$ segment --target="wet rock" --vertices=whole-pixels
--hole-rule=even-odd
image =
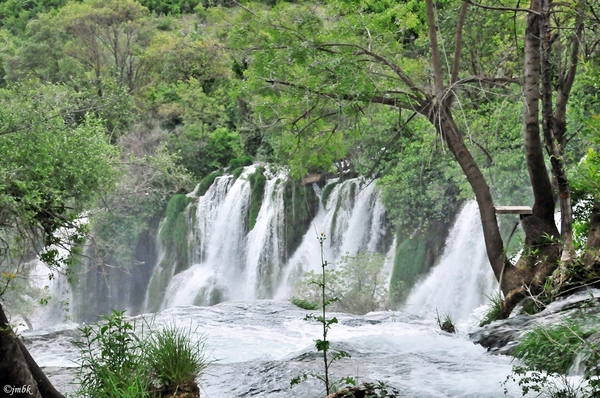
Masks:
[[[547,308],[539,313],[532,315],[525,314],[512,316],[506,319],[493,322],[469,334],[469,338],[475,343],[487,348],[492,353],[511,355],[513,349],[518,343],[519,338],[530,330],[540,325],[549,326],[556,325],[567,318],[582,315],[586,315],[581,319],[596,319],[588,315],[600,314],[600,290],[596,289],[582,291],[551,303]]]

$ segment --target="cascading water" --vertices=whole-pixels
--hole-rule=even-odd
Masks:
[[[437,311],[441,315],[449,315],[456,320],[465,320],[474,309],[488,302],[487,296],[491,296],[497,289],[497,284],[487,257],[477,203],[473,201],[466,204],[459,214],[447,240],[445,251],[439,262],[421,283],[417,284],[408,297],[404,310],[411,313],[425,315]]]
[[[343,254],[356,255],[359,251],[387,253],[391,242],[390,229],[385,217],[385,209],[378,197],[374,182],[369,184],[356,179],[330,182],[333,188],[325,205],[320,203],[310,226],[291,257],[287,258],[286,249],[291,243],[285,229],[286,201],[284,197],[287,177],[285,172],[271,173],[265,171],[264,191],[260,207],[253,226],[249,228],[249,213],[252,206],[252,188],[248,177],[257,172],[257,166],[249,166],[237,180],[230,176],[218,177],[209,189],[192,205],[196,208],[190,242],[191,250],[191,266],[177,274],[172,264],[160,264],[156,268],[148,290],[146,302],[156,301],[156,295],[162,295],[160,308],[168,308],[180,305],[209,305],[228,300],[251,300],[263,298],[287,298],[291,285],[304,271],[320,268],[320,250],[316,236],[321,232],[326,233],[325,255],[330,263],[335,264]],[[156,287],[158,279],[169,279],[163,293]],[[305,202],[296,206],[309,206]]]
[[[203,396],[215,398],[229,396],[243,397],[260,396],[275,398],[291,396],[322,397],[322,386],[318,381],[306,382],[290,391],[290,380],[304,373],[322,374],[322,359],[314,349],[314,340],[321,337],[321,324],[304,321],[307,312],[285,301],[254,300],[269,295],[281,299],[289,297],[291,284],[303,271],[320,268],[320,250],[316,235],[326,234],[324,249],[326,260],[334,267],[342,255],[367,251],[394,253],[384,210],[374,186],[354,179],[336,183],[318,193],[329,198],[320,202],[307,231],[295,235],[298,240],[292,255],[287,254],[289,230],[285,228],[286,207],[285,174],[266,174],[262,204],[250,229],[248,220],[252,201],[252,188],[246,177],[257,170],[249,167],[239,179],[228,176],[218,178],[210,188],[188,208],[185,214],[192,227],[189,231],[190,266],[172,263],[166,247],[159,247],[159,265],[155,268],[147,300],[158,294],[162,283],[165,289],[159,299],[164,309],[151,316],[155,326],[176,324],[206,335],[208,344],[220,361],[210,366],[203,382]],[[335,379],[350,375],[358,376],[360,381],[383,381],[400,390],[402,396],[416,398],[453,397],[471,398],[520,397],[516,384],[500,385],[511,371],[510,358],[489,356],[484,349],[466,340],[464,328],[455,336],[440,332],[430,316],[419,318],[400,312],[385,311],[359,316],[336,314],[340,322],[333,326],[328,336],[332,349],[342,349],[353,356],[334,363],[331,370]],[[486,258],[476,204],[468,203],[458,216],[447,243],[444,257],[410,297],[407,309],[420,315],[435,309],[461,319],[484,300],[485,295],[494,291],[493,276]],[[38,362],[49,370],[51,378],[60,389],[71,390],[73,360],[79,355],[71,342],[78,333],[68,328],[59,332],[25,332],[25,342]],[[213,306],[193,306],[181,304],[211,304],[211,300],[244,300],[224,302]]]
[[[334,267],[343,255],[355,255],[360,252],[381,253],[387,254],[388,260],[393,254],[393,249],[389,249],[389,227],[386,223],[385,209],[377,194],[375,183],[366,183],[356,179],[341,182],[334,181],[329,183],[335,185],[325,203],[320,203],[319,210],[311,228],[306,232],[298,249],[288,262],[282,283],[274,298],[281,299],[289,297],[294,280],[298,280],[304,272],[309,270],[320,271],[321,262],[319,242],[317,238],[320,233],[324,233],[326,238],[323,249],[325,260]]]

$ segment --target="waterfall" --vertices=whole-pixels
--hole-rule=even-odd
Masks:
[[[423,315],[438,311],[440,316],[449,315],[455,320],[465,320],[475,308],[489,301],[486,296],[492,295],[497,289],[497,284],[486,253],[484,240],[477,203],[473,201],[466,204],[459,214],[450,232],[444,252],[439,262],[425,278],[422,282],[417,284],[407,299],[405,310],[412,313]]]
[[[164,264],[168,256],[162,255],[161,264],[155,268],[146,297],[146,311],[183,305],[210,305],[229,300],[251,300],[265,298],[287,298],[293,284],[302,273],[311,269],[320,269],[320,249],[316,236],[322,232],[327,235],[324,250],[327,261],[333,266],[344,254],[354,255],[360,252],[376,252],[388,254],[392,235],[374,182],[368,183],[358,179],[350,179],[340,182],[333,180],[329,182],[331,186],[324,189],[329,191],[328,200],[318,200],[322,192],[318,186],[301,188],[315,190],[317,202],[312,219],[296,237],[290,235],[289,229],[304,226],[292,225],[286,232],[287,215],[300,211],[289,206],[311,206],[307,203],[295,203],[288,184],[288,176],[284,171],[274,172],[264,171],[265,181],[261,204],[251,229],[249,225],[249,215],[252,204],[252,189],[249,176],[257,172],[257,165],[246,168],[237,180],[232,175],[218,177],[206,192],[190,205],[195,209],[189,242],[190,250],[190,265],[177,273],[173,264]],[[150,305],[159,301],[160,305]]]
[[[355,255],[360,252],[380,253],[386,254],[388,259],[393,255],[393,250],[389,248],[389,239],[390,233],[385,216],[385,209],[376,191],[375,182],[367,183],[354,178],[343,182],[332,181],[328,184],[335,184],[326,202],[321,201],[318,213],[313,222],[313,227],[306,232],[298,249],[288,262],[282,284],[274,297],[278,299],[289,297],[294,281],[299,279],[304,272],[312,270],[320,273],[321,265],[320,249],[317,237],[320,233],[324,233],[326,238],[324,245],[324,258],[334,269],[339,259],[344,255]]]

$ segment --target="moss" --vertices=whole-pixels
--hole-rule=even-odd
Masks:
[[[284,236],[285,248],[284,259],[287,259],[298,247],[318,210],[318,198],[311,186],[301,186],[298,181],[288,180],[284,182],[283,198],[284,202]]]
[[[188,265],[188,254],[189,250],[188,245],[188,234],[189,228],[186,213],[186,208],[192,199],[182,194],[172,196],[168,203],[164,223],[160,232],[160,237],[163,244],[167,251],[167,258],[176,264],[176,268],[175,273],[179,272]]]
[[[411,288],[417,280],[427,269],[426,255],[427,247],[426,237],[421,236],[417,236],[412,238],[408,238],[398,243],[396,250],[393,269],[390,284],[390,291],[392,299],[395,303],[400,303],[406,299]]]
[[[232,173],[234,181],[235,180],[241,175],[244,170],[244,167],[239,167],[235,169],[234,169]]]
[[[266,182],[266,178],[264,175],[265,167],[258,167],[255,172],[248,177],[248,179],[251,185],[251,201],[250,205],[249,214],[248,230],[252,230],[255,226],[256,220],[262,204]]]
[[[209,188],[214,183],[215,179],[223,174],[222,170],[216,170],[218,171],[214,171],[203,178],[200,183],[199,186],[197,195],[200,196],[204,195]]]
[[[228,163],[229,170],[233,170],[245,167],[245,166],[249,166],[253,164],[253,160],[252,157],[248,156],[244,156],[244,157],[237,158],[230,160],[229,165]]]
[[[441,255],[451,226],[456,216],[456,212],[442,220],[430,220],[418,231],[403,229],[399,229],[396,234],[396,250],[393,269],[390,284],[390,291],[392,304],[399,304],[403,302],[419,277],[430,269]]]
[[[321,196],[321,202],[324,208],[327,209],[327,202],[331,193],[335,187],[340,183],[338,182],[334,182],[329,184],[324,187]]]

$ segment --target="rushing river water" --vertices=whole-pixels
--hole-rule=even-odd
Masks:
[[[353,356],[334,363],[331,369],[334,381],[346,376],[358,378],[359,382],[384,382],[400,391],[400,397],[428,398],[433,397],[471,398],[514,397],[521,396],[517,385],[508,385],[507,396],[502,383],[511,372],[511,359],[505,356],[489,355],[483,347],[474,344],[466,338],[476,322],[470,314],[495,290],[492,274],[484,252],[477,207],[473,202],[464,208],[450,234],[445,253],[438,266],[414,289],[403,312],[378,312],[360,316],[336,313],[339,323],[332,326],[328,339],[332,342],[332,350],[341,349]],[[138,325],[152,324],[155,328],[170,323],[195,332],[194,339],[204,337],[215,361],[201,381],[202,398],[258,397],[298,397],[315,398],[325,396],[322,383],[312,378],[290,390],[290,380],[306,372],[322,374],[322,357],[318,355],[313,341],[321,337],[322,324],[303,320],[308,312],[296,307],[286,300],[288,283],[282,283],[275,300],[249,300],[245,297],[255,298],[256,294],[241,294],[242,301],[228,301],[212,306],[192,306],[187,293],[203,284],[193,277],[175,277],[171,280],[161,312],[131,319]],[[381,211],[372,186],[361,190],[354,203],[339,207],[353,210],[337,216],[335,234],[332,225],[333,215],[322,206],[313,223],[332,235],[328,242],[337,242],[337,246],[326,247],[326,257],[334,260],[350,246],[372,252],[383,233],[380,225]],[[72,342],[78,335],[77,325],[61,325],[22,334],[33,357],[44,367],[59,390],[66,392],[75,391],[74,376],[78,351]],[[297,252],[282,270],[282,281],[293,279],[291,269],[297,264],[320,265],[318,259],[305,258],[305,253],[320,254],[310,230]],[[454,335],[440,331],[435,321],[435,312],[438,308],[442,316],[449,313],[458,324],[458,333]],[[336,188],[330,196],[343,198],[344,183]],[[181,292],[186,292],[187,301],[176,299]],[[229,290],[245,285],[230,284]]]
[[[167,309],[155,315],[148,315],[147,319],[153,318],[153,325],[174,324],[197,331],[195,338],[205,335],[208,346],[217,362],[209,367],[208,373],[201,381],[203,392],[201,397],[212,398],[235,397],[323,397],[322,384],[310,380],[290,389],[290,380],[306,371],[321,373],[322,359],[316,352],[313,340],[320,337],[321,324],[302,320],[308,312],[283,301],[262,300],[250,302],[226,302],[210,307],[179,307]],[[353,356],[332,365],[334,379],[345,376],[358,376],[359,381],[383,381],[398,389],[403,397],[475,397],[505,397],[502,383],[511,370],[510,357],[489,355],[483,347],[474,344],[466,338],[468,326],[466,322],[458,325],[460,333],[453,335],[438,330],[433,319],[424,319],[398,312],[373,312],[364,316],[336,314],[340,322],[332,327],[330,333],[333,349],[343,349]],[[74,325],[23,333],[34,358],[47,369],[53,381],[61,391],[71,391],[75,388],[71,383],[78,351],[71,343],[77,334]],[[509,385],[509,396],[520,396],[514,385]]]

